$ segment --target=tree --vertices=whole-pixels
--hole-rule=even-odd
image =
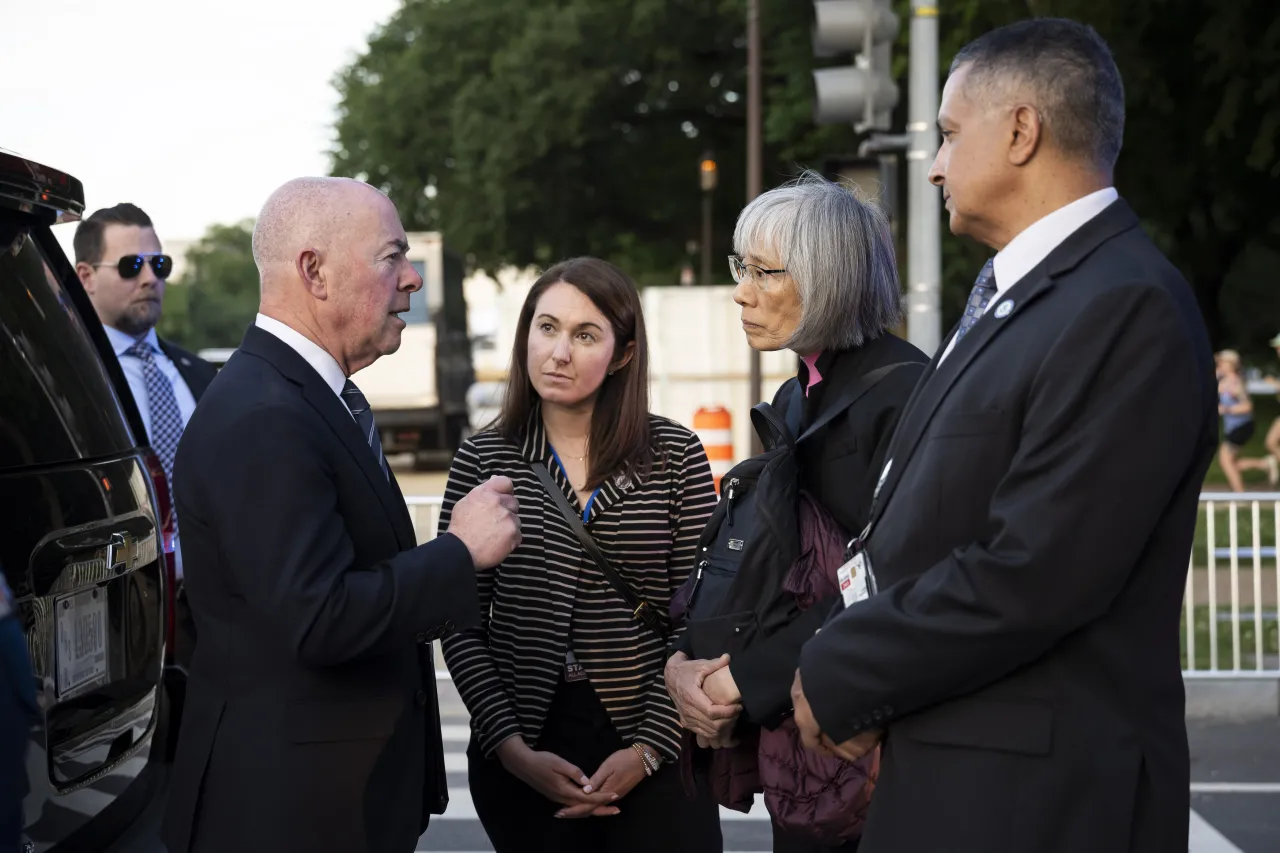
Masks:
[[[745,191],[745,0],[409,0],[336,82],[341,96],[333,172],[364,177],[389,191],[410,228],[439,229],[478,267],[548,262],[585,252],[610,258],[644,279],[674,281],[687,241],[698,237],[699,195],[695,166],[704,149],[715,151],[722,177],[715,204],[715,255],[726,254]],[[940,5],[940,86],[955,51],[982,32],[1033,14],[1067,16],[1093,24],[1112,46],[1127,86],[1128,126],[1116,184],[1197,293],[1214,341],[1255,353],[1266,346],[1236,322],[1237,307],[1223,302],[1240,280],[1279,332],[1280,214],[1273,201],[1280,190],[1280,25],[1267,0],[1127,0],[956,0]],[[765,188],[775,186],[829,156],[853,154],[857,141],[848,126],[816,127],[812,120],[812,6],[796,0],[761,0],[765,74]],[[989,249],[952,236],[943,228],[944,322],[953,322]],[[894,65],[902,97],[894,119],[900,129],[906,119],[909,0],[895,0],[903,24]]]
[[[729,253],[731,230],[745,195],[745,45],[741,2],[727,0],[418,0],[409,2],[371,39],[368,51],[337,80],[341,99],[333,173],[360,176],[388,190],[410,228],[440,229],[481,268],[510,263],[548,263],[568,255],[589,253],[611,258],[637,273],[673,280],[700,228],[699,158],[710,150],[719,163],[720,185],[715,194],[715,256]],[[765,4],[773,16],[791,3],[774,0]],[[797,27],[784,28],[784,39],[795,43]],[[785,169],[771,163],[770,174],[778,180]]]
[[[159,333],[192,350],[214,347],[237,347],[255,315],[259,300],[259,281],[251,250],[252,220],[232,225],[214,225],[188,253],[186,259],[187,268],[181,279],[170,283],[166,291],[163,317],[159,325]]]

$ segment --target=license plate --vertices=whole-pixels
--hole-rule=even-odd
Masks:
[[[57,606],[58,695],[62,696],[81,686],[107,675],[107,591],[102,588],[95,588],[59,600]]]

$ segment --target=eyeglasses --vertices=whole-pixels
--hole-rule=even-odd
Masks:
[[[92,264],[96,268],[106,266],[114,266],[122,279],[131,279],[138,276],[141,272],[144,264],[149,263],[157,278],[166,280],[172,271],[173,262],[171,256],[163,254],[134,254],[122,256],[115,264],[103,263]]]
[[[785,269],[765,269],[757,265],[745,263],[743,259],[737,255],[728,256],[731,274],[735,282],[740,283],[745,279],[763,290],[767,288],[768,276],[787,273]]]

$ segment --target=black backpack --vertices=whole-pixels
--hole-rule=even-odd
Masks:
[[[797,379],[788,380],[785,419],[768,403],[760,403],[751,410],[751,422],[765,451],[738,464],[722,477],[722,497],[701,535],[697,547],[697,561],[688,580],[672,599],[671,614],[673,624],[686,627],[681,643],[693,658],[712,659],[726,653],[734,656],[751,645],[757,637],[768,636],[793,621],[800,609],[793,596],[784,589],[784,582],[800,551],[799,508],[799,470],[794,448],[856,402],[899,363],[868,372],[849,388],[842,398],[796,438],[804,396]]]

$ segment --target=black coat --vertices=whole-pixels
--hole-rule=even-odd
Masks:
[[[449,631],[479,623],[475,576],[468,550],[450,533],[419,547],[400,489],[382,470],[343,402],[302,357],[278,339],[255,326],[209,387],[181,439],[176,460],[176,501],[182,529],[186,589],[200,637],[194,654],[163,836],[170,852],[209,851],[343,850],[394,853],[413,851],[430,813],[443,812],[447,796],[430,642]]]
[[[945,850],[960,853],[1184,851],[1188,833],[1189,767],[1179,646],[1180,615],[1199,492],[1216,440],[1216,398],[1211,348],[1194,298],[1185,281],[1146,237],[1129,205],[1117,201],[1071,236],[998,300],[940,365],[934,361],[904,414],[889,451],[892,462],[876,507],[868,551],[880,593],[840,611],[804,648],[800,670],[807,698],[823,731],[839,743],[867,729],[887,727],[880,774],[862,844],[865,851]]]
[[[217,373],[216,368],[196,355],[162,338],[157,338],[160,347],[173,363],[196,401],[200,400]]]
[[[821,379],[805,400],[799,425],[801,433],[840,401],[841,396],[864,375],[887,365],[903,364],[885,375],[874,387],[796,447],[801,487],[821,503],[852,538],[867,522],[876,480],[897,421],[928,361],[917,347],[895,336],[886,335],[855,349],[825,353],[815,363]],[[743,697],[745,715],[754,722],[773,727],[791,707],[790,690],[803,644],[821,627],[837,598],[813,605],[785,628],[755,642],[731,661],[730,671]],[[798,382],[785,383],[773,400],[774,408],[784,414],[792,391],[801,391],[808,383],[808,368],[802,363]]]

